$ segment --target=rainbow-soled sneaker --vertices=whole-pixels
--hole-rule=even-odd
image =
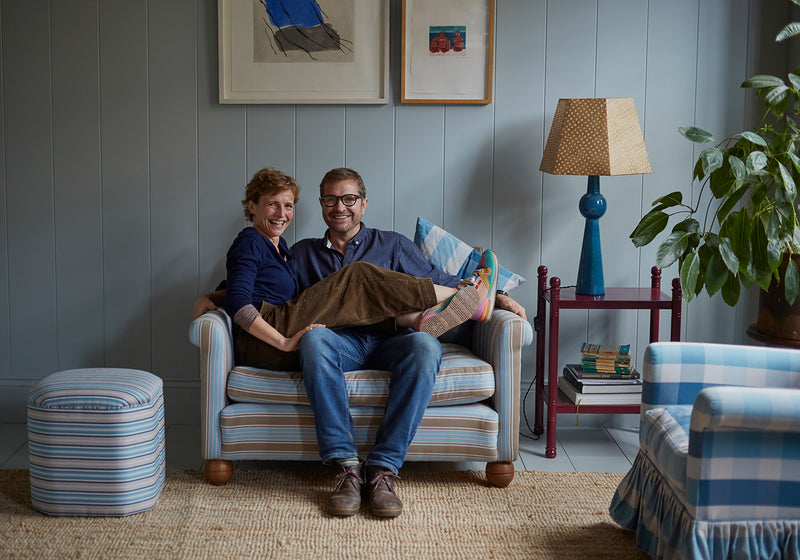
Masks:
[[[495,253],[490,250],[484,251],[477,267],[470,278],[461,281],[461,286],[473,286],[478,292],[481,299],[471,319],[478,321],[487,321],[491,316],[495,302],[499,269],[498,261]]]

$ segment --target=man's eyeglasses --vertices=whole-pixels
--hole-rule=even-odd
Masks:
[[[342,196],[330,195],[321,196],[320,200],[325,207],[336,207],[339,201],[341,201],[345,207],[351,207],[355,205],[358,200],[364,198],[362,195],[348,194]]]

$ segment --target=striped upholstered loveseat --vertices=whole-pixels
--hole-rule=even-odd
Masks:
[[[408,452],[406,461],[486,461],[488,482],[496,486],[506,486],[514,476],[513,461],[517,458],[520,409],[520,376],[522,348],[532,343],[532,328],[528,322],[507,311],[496,309],[488,322],[473,324],[470,348],[444,342],[442,366],[437,378],[432,399]],[[225,484],[232,475],[234,460],[319,460],[313,417],[299,372],[271,371],[238,366],[234,363],[230,319],[221,309],[199,317],[190,325],[190,340],[200,349],[202,449],[206,475],[213,484]],[[346,373],[358,447],[363,451],[370,447],[382,416],[388,387],[389,373],[384,371],[363,370]]]

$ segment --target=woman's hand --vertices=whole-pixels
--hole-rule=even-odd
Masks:
[[[497,294],[495,302],[496,307],[510,311],[527,320],[525,308],[508,295]]]
[[[298,350],[301,338],[308,332],[316,328],[325,327],[325,324],[311,324],[299,331],[294,335],[292,337],[284,338],[284,341],[279,349],[285,352],[290,352]]]

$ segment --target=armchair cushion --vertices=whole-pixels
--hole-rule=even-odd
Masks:
[[[495,388],[495,378],[492,366],[462,347],[454,344],[443,344],[441,369],[437,375],[429,407],[478,402],[493,396]],[[249,367],[236,366],[228,377],[227,394],[230,401],[245,403],[266,403],[300,405],[309,404],[300,372],[271,371]],[[358,370],[345,373],[346,382],[351,406],[385,406],[389,388],[390,372],[375,370]]]

